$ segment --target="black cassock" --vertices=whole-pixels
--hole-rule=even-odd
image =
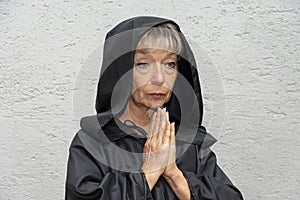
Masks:
[[[144,173],[141,171],[142,161],[142,151],[147,138],[138,136],[132,129],[137,129],[142,133],[146,132],[133,124],[123,124],[116,116],[124,109],[131,94],[132,80],[128,79],[124,82],[118,83],[122,76],[132,69],[134,49],[142,35],[150,28],[162,23],[167,22],[174,24],[180,33],[180,28],[174,21],[156,17],[146,16],[128,19],[120,23],[108,33],[104,44],[103,59],[98,87],[96,105],[97,115],[88,116],[81,119],[81,129],[76,133],[69,150],[65,197],[69,200],[90,199],[120,200],[124,199],[137,200],[147,199],[168,200],[177,199],[175,194],[162,176],[150,192]],[[177,77],[170,100],[164,106],[168,110],[171,122],[175,122],[176,140],[176,163],[186,178],[191,194],[191,199],[218,200],[234,200],[243,199],[242,195],[216,163],[216,156],[209,148],[216,140],[201,126],[203,111],[203,106],[200,86],[196,64],[193,54],[183,34],[181,34],[183,45],[183,50],[178,63],[178,74],[183,75]]]
[[[81,199],[134,199],[138,200],[145,199],[178,199],[162,176],[150,192],[144,174],[139,170],[142,163],[142,157],[143,147],[146,139],[142,137],[138,137],[127,125],[121,123],[117,118],[113,118],[111,114],[98,114],[97,117],[93,116],[89,116],[81,119],[81,128],[77,133],[71,145],[70,150],[68,165],[66,188],[66,199],[74,200]],[[243,199],[241,194],[219,167],[216,162],[216,156],[208,147],[216,141],[207,133],[203,127],[200,127],[194,140],[190,142],[179,139],[176,140],[177,151],[177,155],[181,153],[177,158],[176,163],[186,178],[191,192],[191,199],[220,200],[232,200]],[[98,120],[103,129],[99,131],[99,125],[96,125],[96,120]],[[129,152],[125,156],[124,152]],[[132,151],[137,154],[131,154]],[[205,147],[203,146],[205,141]]]

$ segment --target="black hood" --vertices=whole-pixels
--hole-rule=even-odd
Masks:
[[[177,125],[181,124],[201,126],[203,115],[203,105],[201,91],[195,58],[187,41],[177,24],[173,20],[150,16],[143,16],[128,19],[120,23],[107,33],[104,45],[103,54],[103,60],[101,68],[100,78],[98,84],[96,102],[95,106],[97,113],[111,112],[114,114],[121,111],[127,104],[131,93],[132,85],[132,73],[128,74],[129,78],[124,81],[121,80],[124,75],[132,69],[134,62],[134,55],[136,47],[140,39],[147,30],[160,24],[167,22],[174,24],[177,28],[183,44],[183,48],[178,64],[178,72],[183,76],[177,76],[174,86],[172,95],[168,103],[164,105],[169,112],[170,117],[170,121],[175,121]],[[112,95],[116,93],[116,98]]]

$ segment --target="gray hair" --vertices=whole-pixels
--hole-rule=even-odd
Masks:
[[[170,51],[176,53],[178,56],[181,52],[183,47],[182,46],[182,42],[179,34],[176,27],[173,24],[169,23],[163,23],[159,25],[148,30],[142,37],[139,42],[137,46],[137,49],[143,49],[147,48],[160,49]]]

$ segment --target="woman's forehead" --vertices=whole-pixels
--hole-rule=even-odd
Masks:
[[[143,56],[144,55],[148,55],[150,56],[154,54],[157,55],[159,55],[157,54],[170,57],[172,56],[176,56],[178,55],[174,52],[169,50],[160,49],[148,48],[144,48],[142,49],[138,49],[135,51],[135,55],[139,55]]]

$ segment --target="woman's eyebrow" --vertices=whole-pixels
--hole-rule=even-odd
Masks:
[[[151,53],[150,55],[149,50],[136,50],[136,54],[140,54],[144,55],[148,57],[151,57],[152,59]],[[177,54],[172,52],[170,52],[164,56],[164,58],[173,56],[173,55],[177,56]]]
[[[171,53],[169,53],[164,57],[168,57],[173,56],[173,55],[177,57],[177,54],[175,53],[169,52]]]

